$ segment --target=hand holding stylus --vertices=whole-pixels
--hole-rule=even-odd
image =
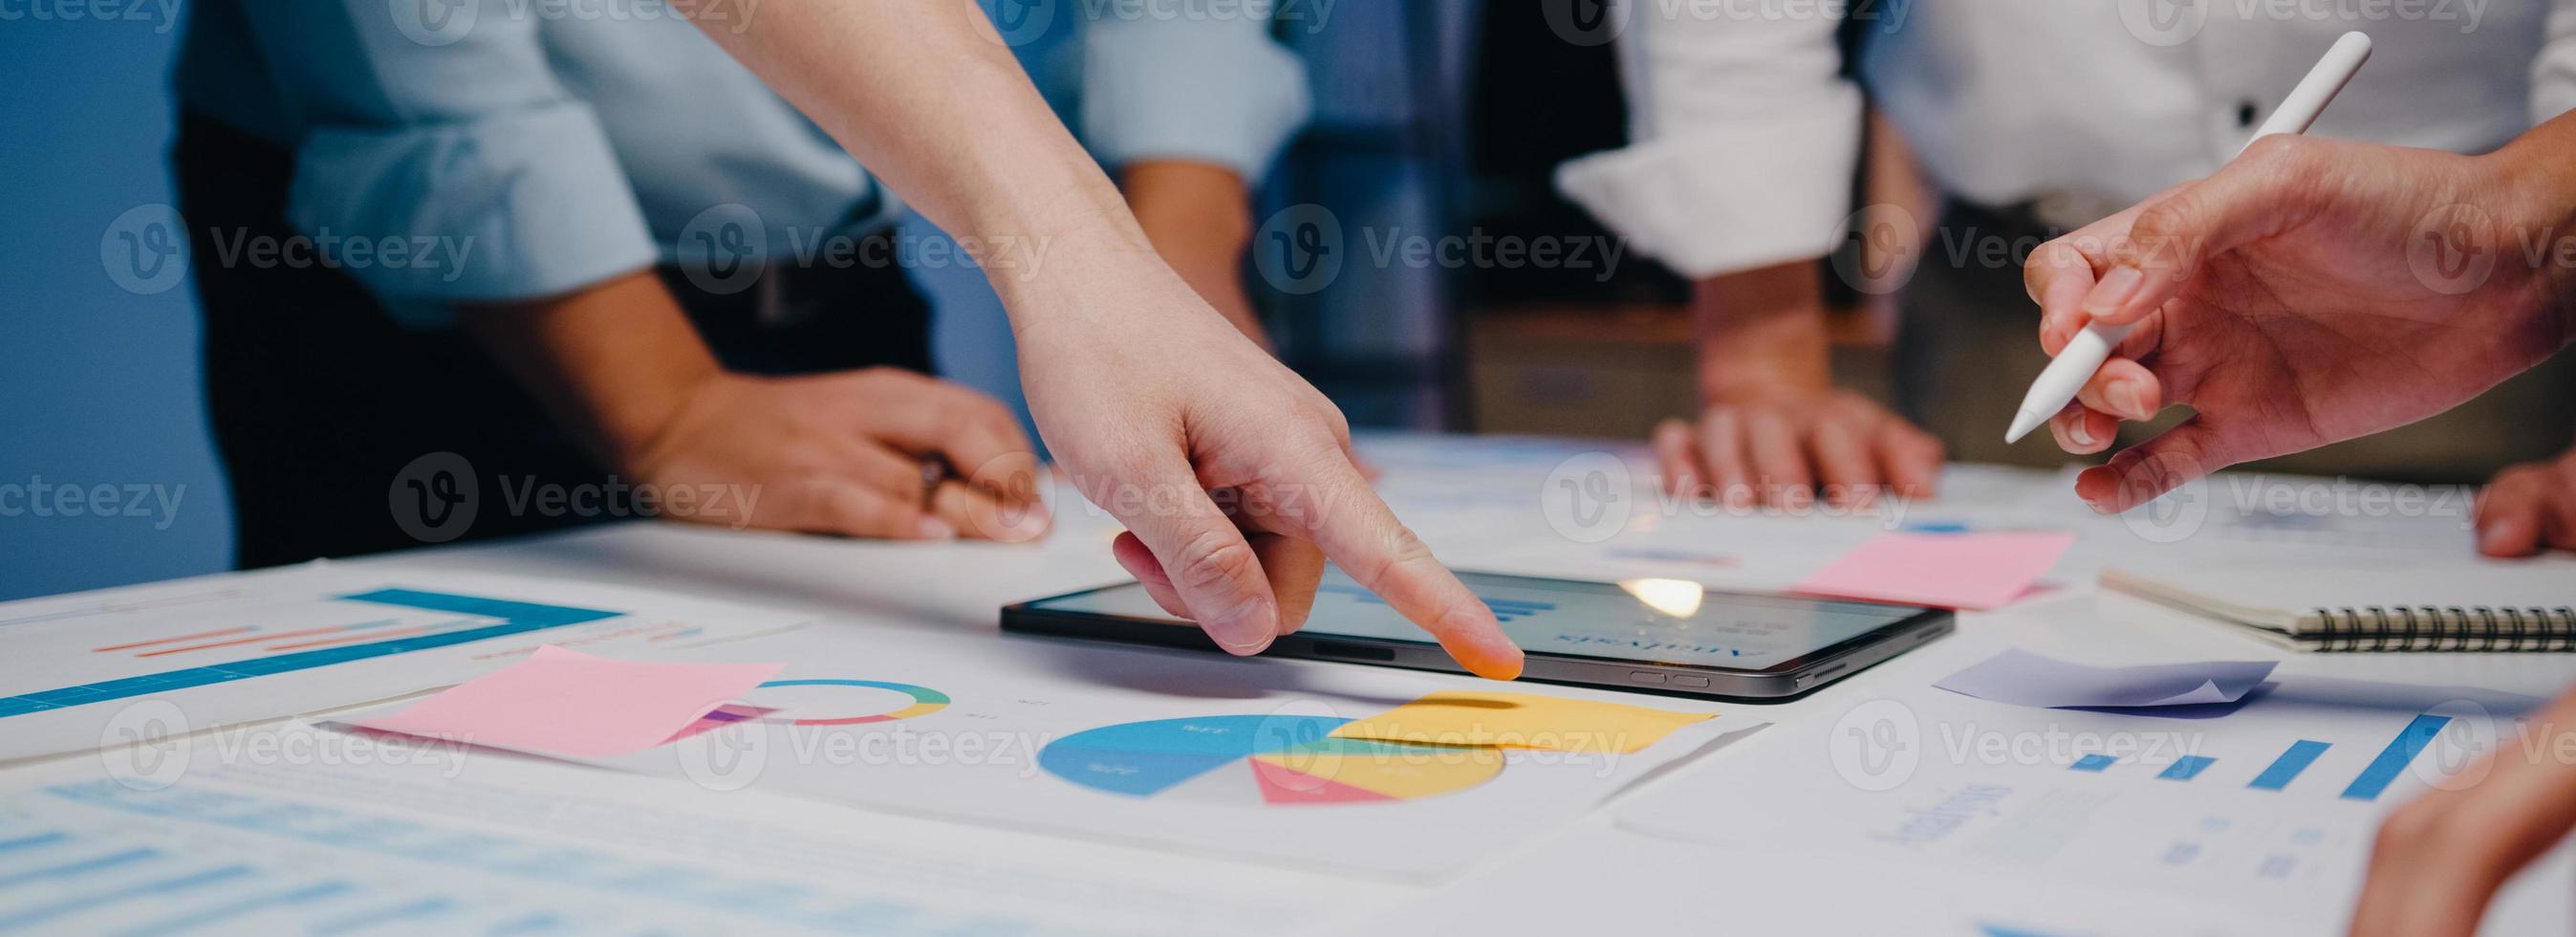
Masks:
[[[2124,511],[2196,477],[2237,463],[2295,452],[2413,422],[2443,412],[2561,349],[2576,331],[2576,272],[2520,250],[2524,238],[2549,231],[2563,238],[2576,208],[2576,176],[2566,172],[2564,155],[2576,141],[2576,114],[2553,120],[2494,154],[2472,158],[2434,151],[2285,136],[2266,138],[2212,177],[2183,185],[2038,249],[2025,267],[2026,287],[2043,309],[2042,343],[2054,354],[2094,323],[2131,329],[2069,406],[2049,421],[2060,446],[2074,453],[2108,449],[2120,420],[2148,421],[2169,404],[2189,404],[2197,416],[2081,475],[2077,493],[2101,512]]]
[[[2055,359],[2033,383],[2005,436],[2006,443],[2015,443],[2069,405],[2087,380],[2126,338],[2135,324],[2096,320],[2060,347],[2050,349]],[[2257,142],[2274,135],[2303,135],[2368,59],[2373,45],[2364,33],[2348,32],[2337,41],[2239,151],[2239,158]],[[2115,269],[2116,279],[2106,277],[2104,291],[2126,290],[2129,276]]]

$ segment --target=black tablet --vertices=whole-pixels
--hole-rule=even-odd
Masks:
[[[1943,609],[1774,595],[1718,592],[1681,580],[1645,579],[1608,583],[1461,572],[1459,578],[1492,608],[1505,630],[1528,654],[1524,679],[1733,699],[1781,699],[1803,695],[1952,630],[1953,615]],[[1444,671],[1464,672],[1430,637],[1336,569],[1328,569],[1307,622],[1299,632],[1276,641],[1264,654]],[[1001,611],[1006,631],[1220,651],[1196,626],[1165,614],[1140,585],[1131,582],[1012,605]]]

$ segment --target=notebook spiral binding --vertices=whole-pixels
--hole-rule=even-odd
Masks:
[[[2576,648],[2576,607],[2500,607],[2370,606],[2314,609],[2325,629],[2300,636],[2321,642],[2316,650],[2328,652],[2423,651],[2504,652],[2556,652]]]

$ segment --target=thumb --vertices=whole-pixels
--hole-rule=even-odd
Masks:
[[[2277,134],[2259,141],[2213,176],[2179,187],[2143,206],[2124,235],[2117,236],[2109,247],[2111,264],[2085,297],[2081,308],[2093,320],[2110,325],[2134,324],[2185,291],[2213,258],[2298,225],[2315,208],[2329,161],[2319,154],[2317,141]]]
[[[1143,484],[1142,498],[1114,497],[1108,508],[1150,552],[1191,617],[1227,652],[1248,656],[1265,649],[1278,632],[1279,608],[1258,557],[1237,525],[1216,506],[1186,463],[1175,453],[1171,459],[1155,461],[1150,469],[1121,484]]]

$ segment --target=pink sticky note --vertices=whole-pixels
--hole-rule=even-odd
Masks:
[[[1887,533],[1876,537],[1791,587],[1794,592],[1816,596],[1906,603],[1968,609],[1988,609],[2006,605],[2025,594],[2074,542],[2072,533],[2002,532],[1957,534]]]
[[[422,700],[392,715],[356,724],[374,730],[454,740],[540,754],[597,757],[631,753],[660,745],[698,722],[702,716],[759,685],[784,667],[776,663],[701,664],[691,663],[640,663],[599,658],[547,645],[529,659]]]

